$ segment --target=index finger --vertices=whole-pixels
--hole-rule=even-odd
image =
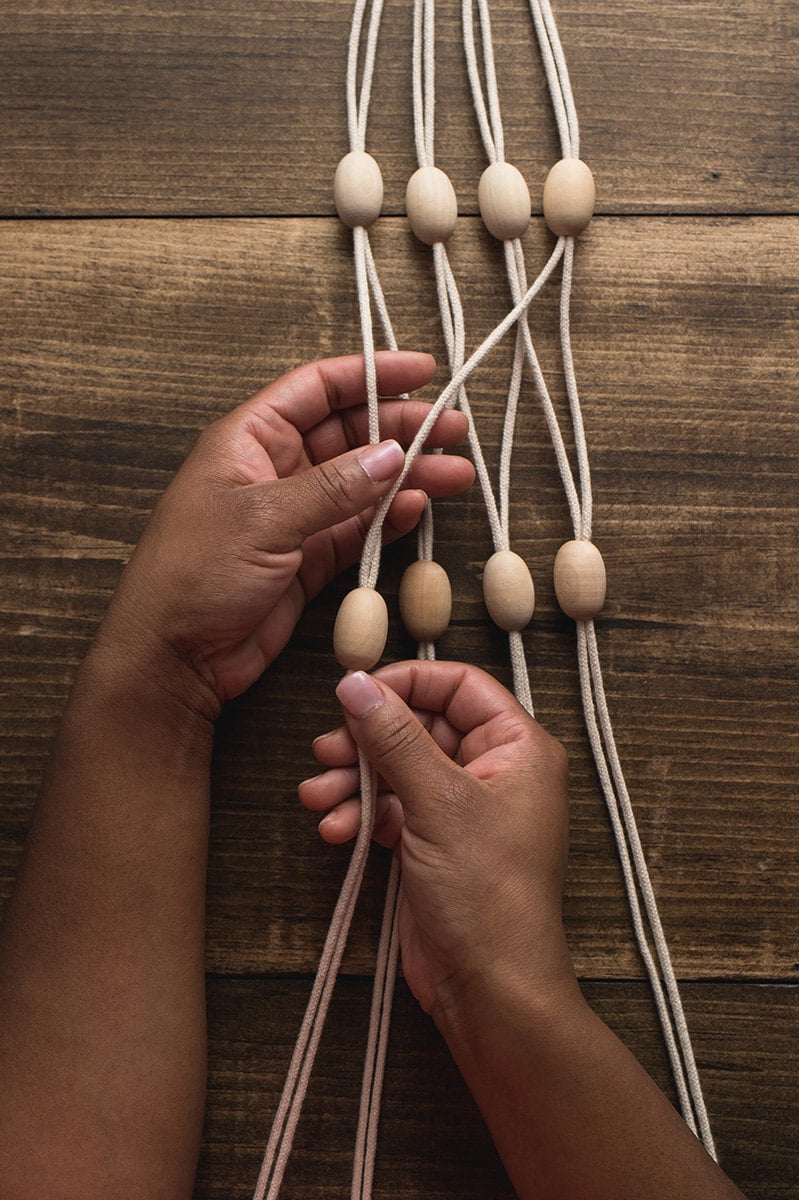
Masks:
[[[451,725],[462,734],[461,752],[466,762],[476,757],[487,749],[506,744],[529,735],[532,718],[510,692],[491,676],[475,666],[459,662],[412,660],[387,665],[374,672],[375,677],[395,691],[409,707],[443,714]]]
[[[366,387],[364,357],[360,354],[320,360],[298,367],[267,386],[250,399],[243,407],[259,413],[268,408],[280,415],[302,433],[312,428],[335,411],[366,403]],[[375,355],[378,389],[381,395],[394,396],[417,389],[431,380],[435,370],[435,360],[430,354],[407,351],[380,351]]]

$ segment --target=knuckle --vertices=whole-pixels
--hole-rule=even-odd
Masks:
[[[309,476],[309,482],[313,480],[312,485],[325,500],[337,509],[349,502],[351,489],[349,480],[334,462],[327,461],[319,465]]]
[[[390,717],[385,723],[380,731],[379,744],[380,753],[386,758],[392,759],[413,757],[417,757],[423,731],[420,727],[395,717]]]
[[[567,751],[561,741],[539,726],[533,748],[533,752],[540,767],[545,769],[554,779],[559,784],[565,785],[568,781],[569,775],[569,763]]]

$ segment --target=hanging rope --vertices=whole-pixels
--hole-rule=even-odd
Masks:
[[[448,236],[422,236],[432,247],[438,301],[451,375],[410,445],[401,475],[379,505],[364,544],[359,576],[360,588],[375,590],[380,568],[382,528],[390,506],[443,409],[457,404],[467,417],[469,442],[496,552],[508,552],[511,467],[516,420],[525,361],[542,407],[566,496],[576,544],[591,543],[592,505],[589,460],[571,348],[570,309],[574,259],[573,230],[560,229],[547,217],[558,238],[542,271],[529,287],[520,233],[502,235],[513,308],[467,359],[463,307],[445,245]],[[578,662],[586,725],[619,854],[636,938],[650,980],[685,1119],[716,1157],[679,994],[615,744],[604,688],[593,619],[577,619]],[[375,310],[388,347],[398,348],[367,232],[383,204],[380,170],[364,149],[383,3],[372,0],[359,83],[357,78],[367,0],[355,0],[348,51],[346,91],[351,168],[365,173],[368,202],[362,207],[359,188],[349,188],[345,176],[339,214],[353,229],[353,251],[364,357],[370,443],[380,441],[373,319]],[[334,914],[275,1118],[253,1200],[277,1200],[362,880],[374,822],[376,777],[361,754],[362,823]],[[390,873],[377,958],[354,1157],[352,1200],[370,1200],[392,1001],[399,954],[397,923],[401,897],[400,868],[395,858]],[[514,326],[516,338],[501,439],[497,497],[493,491],[465,386],[474,370]],[[507,171],[488,0],[477,0],[484,86],[477,54],[473,17],[474,0],[464,0],[462,14],[466,61],[477,120],[489,164]],[[556,412],[540,368],[529,325],[527,309],[563,260],[558,331],[577,465],[576,483]],[[435,166],[435,0],[414,0],[413,49],[414,137],[419,168],[440,175]],[[579,162],[579,128],[566,64],[549,0],[529,0],[564,159]],[[530,714],[533,710],[521,629],[508,627],[515,692]],[[429,501],[418,534],[418,559],[433,561],[433,520]],[[435,658],[434,641],[422,639],[418,651],[420,658]],[[650,948],[644,913],[654,949]]]
[[[684,1117],[694,1133],[698,1128],[707,1150],[716,1157],[700,1083],[677,984],[614,741],[606,702],[593,621],[578,621],[578,655],[585,720],[620,859],[636,939],[650,982]],[[574,236],[565,237],[559,320],[562,362],[577,458],[579,495],[575,487],[557,417],[536,358],[526,314],[520,320],[528,360],[550,432],[570,512],[575,538],[590,542],[592,527],[592,494],[588,454],[571,348],[570,311],[574,254]],[[557,124],[564,159],[579,159],[579,127],[565,58],[548,0],[529,0]],[[473,0],[463,0],[463,25],[467,67],[478,124],[490,164],[498,161],[500,114],[489,13],[486,0],[477,0],[488,100],[484,99],[474,41]],[[515,302],[526,287],[526,269],[520,239],[505,241],[506,266],[512,296]],[[510,438],[503,437],[501,476],[503,490],[509,487],[509,461],[513,418],[509,417]],[[653,958],[636,891],[641,890],[655,953]]]

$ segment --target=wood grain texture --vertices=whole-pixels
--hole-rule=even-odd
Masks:
[[[797,989],[691,984],[683,992],[720,1159],[750,1200],[793,1200],[799,1180],[795,1154],[799,1117],[795,1079],[790,1069],[799,1010]],[[479,1115],[440,1037],[403,985],[399,985],[386,1076],[375,1184],[375,1200],[510,1200],[513,1194]],[[205,1145],[195,1200],[238,1200],[250,1197],[310,985],[309,979],[214,980],[209,985],[210,1076]],[[340,980],[282,1192],[286,1200],[344,1200],[348,1197],[363,1044],[370,997],[370,981],[352,978]],[[650,1000],[641,984],[584,984],[587,999],[671,1097],[668,1067],[661,1050]]]
[[[164,7],[147,0],[121,5],[115,0],[21,0],[0,17],[0,140],[4,148],[0,213],[8,215],[129,214],[331,214],[332,178],[337,160],[347,149],[343,82],[351,7],[349,0],[203,0]],[[795,212],[797,189],[797,114],[793,53],[799,31],[794,0],[693,3],[672,0],[654,7],[649,0],[560,0],[555,7],[581,117],[584,153],[598,176],[598,212]],[[495,0],[492,12],[508,154],[529,180],[536,207],[549,166],[559,155],[528,8],[521,0]],[[406,5],[386,6],[368,143],[385,172],[387,211],[401,212],[405,185],[414,168],[410,119],[410,11]],[[464,67],[457,0],[439,0],[438,149],[440,164],[453,178],[462,211],[476,212],[476,185],[485,162],[475,131]]]
[[[796,3],[556,0],[581,121],[582,151],[597,176],[599,213],[578,247],[573,337],[592,461],[597,537],[609,570],[608,600],[598,628],[611,711],[684,1000],[723,1163],[751,1200],[793,1200],[799,1191],[797,1004],[799,569],[797,565],[797,182]],[[42,767],[71,680],[150,508],[202,427],[269,379],[305,359],[359,348],[349,236],[331,216],[333,168],[346,147],[343,75],[352,0],[200,0],[157,7],[151,0],[22,0],[0,15],[0,217],[98,218],[0,221],[0,864],[0,902],[7,896]],[[315,770],[309,740],[338,720],[331,626],[350,577],[310,605],[289,648],[262,682],[224,712],[217,738],[208,903],[211,1093],[196,1200],[249,1196],[348,852],[323,845],[296,800],[296,781]],[[668,1092],[671,1086],[652,1007],[632,943],[617,863],[580,720],[573,627],[555,605],[550,566],[570,528],[547,434],[528,387],[518,427],[512,541],[534,570],[539,608],[526,642],[538,715],[567,744],[572,766],[572,847],[566,904],[569,937],[588,998]],[[503,1200],[512,1194],[471,1100],[434,1031],[400,984],[380,1145],[376,1197]],[[385,856],[374,856],[287,1182],[286,1198],[345,1197]],[[538,213],[543,179],[559,151],[525,0],[491,0],[508,157],[524,171]],[[479,575],[491,548],[478,493],[438,506],[437,553],[453,578],[454,619],[439,649],[507,678],[505,638],[485,618]],[[387,5],[368,138],[386,180],[386,212],[400,215],[412,160],[408,5]],[[456,185],[461,213],[474,214],[483,153],[476,136],[460,46],[458,0],[439,0],[437,157]],[[443,353],[427,252],[391,217],[378,222],[373,239],[401,343]],[[461,220],[449,249],[466,298],[470,345],[477,344],[507,309],[499,250],[477,220]],[[505,347],[476,376],[470,394],[494,469],[509,360]],[[561,412],[553,285],[534,311],[535,340]],[[390,605],[389,658],[415,653],[399,626],[396,591],[411,545],[387,553],[381,583]],[[525,237],[531,264],[541,265],[552,242],[538,219]]]
[[[796,223],[784,220],[683,220],[597,220],[580,252],[574,331],[596,490],[596,535],[609,567],[609,596],[599,631],[616,730],[677,969],[685,977],[795,978],[798,874],[795,792],[799,753],[795,719],[799,670],[796,545],[799,528],[794,472],[799,443],[794,336]],[[349,250],[337,222],[239,221],[13,222],[0,226],[0,320],[6,365],[2,394],[3,546],[3,894],[7,893],[41,766],[70,680],[148,511],[200,427],[276,373],[298,361],[356,345]],[[296,801],[296,782],[314,771],[309,741],[339,718],[332,691],[339,672],[329,648],[335,611],[350,581],[343,580],[309,608],[289,649],[266,679],[227,712],[218,735],[209,901],[209,964],[216,972],[309,971],[316,962],[347,854],[323,846]],[[538,716],[564,740],[572,758],[573,829],[567,915],[578,968],[586,976],[638,976],[612,843],[582,731],[571,625],[555,605],[550,572],[556,548],[571,534],[542,418],[528,391],[519,426],[513,496],[514,544],[531,563],[537,580],[538,613],[527,639]],[[479,573],[491,547],[478,491],[439,506],[436,552],[454,580],[454,612],[440,653],[480,664],[507,681],[504,641],[484,615]],[[440,349],[426,255],[398,221],[384,221],[375,238],[402,344]],[[497,248],[474,221],[465,221],[453,244],[454,265],[467,291],[474,342],[505,311]],[[501,352],[477,375],[471,396],[494,464],[508,357]],[[345,969],[363,973],[371,959],[382,872],[375,867]],[[396,597],[400,571],[414,552],[409,544],[388,554],[382,581],[391,608],[390,658],[415,653],[399,626]],[[557,395],[553,285],[536,313],[536,337]],[[528,238],[531,261],[543,261],[549,239],[537,221]]]

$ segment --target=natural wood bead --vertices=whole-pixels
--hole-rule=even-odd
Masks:
[[[543,194],[543,210],[545,220],[551,231],[559,236],[574,236],[583,231],[589,223],[594,212],[595,194],[594,180],[590,169],[581,159],[568,158],[561,160],[552,167],[545,182]]]
[[[376,221],[380,214],[383,202],[383,183],[381,171],[375,159],[364,151],[352,151],[341,159],[336,169],[334,180],[334,200],[338,214],[344,224],[351,228],[368,227]]]
[[[558,551],[554,563],[554,586],[559,605],[566,614],[576,621],[593,619],[602,609],[606,592],[606,571],[601,553],[593,543],[587,540],[565,542]]]
[[[452,607],[452,596],[450,583],[447,573],[441,565],[433,561],[421,560],[411,564],[404,572],[399,586],[399,607],[403,623],[408,633],[418,641],[432,642],[438,639],[448,626]]]
[[[343,668],[354,670],[368,670],[376,664],[384,651],[388,630],[388,612],[383,596],[373,588],[359,587],[349,592],[340,606],[335,623],[333,638],[335,656]]]
[[[522,236],[531,219],[531,201],[528,187],[520,171],[509,162],[496,162],[487,167],[481,177],[478,189],[478,200],[482,220],[491,234],[502,241]]]
[[[430,245],[447,241],[454,231],[457,219],[457,200],[453,186],[448,176],[438,168],[429,166],[420,168],[411,176],[406,189],[406,206],[409,223],[414,234],[424,243]]]
[[[528,624],[534,612],[535,594],[532,577],[525,561],[513,551],[503,550],[492,555],[486,563],[483,578],[483,587],[485,602],[491,617],[498,626],[507,631],[519,631]]]

